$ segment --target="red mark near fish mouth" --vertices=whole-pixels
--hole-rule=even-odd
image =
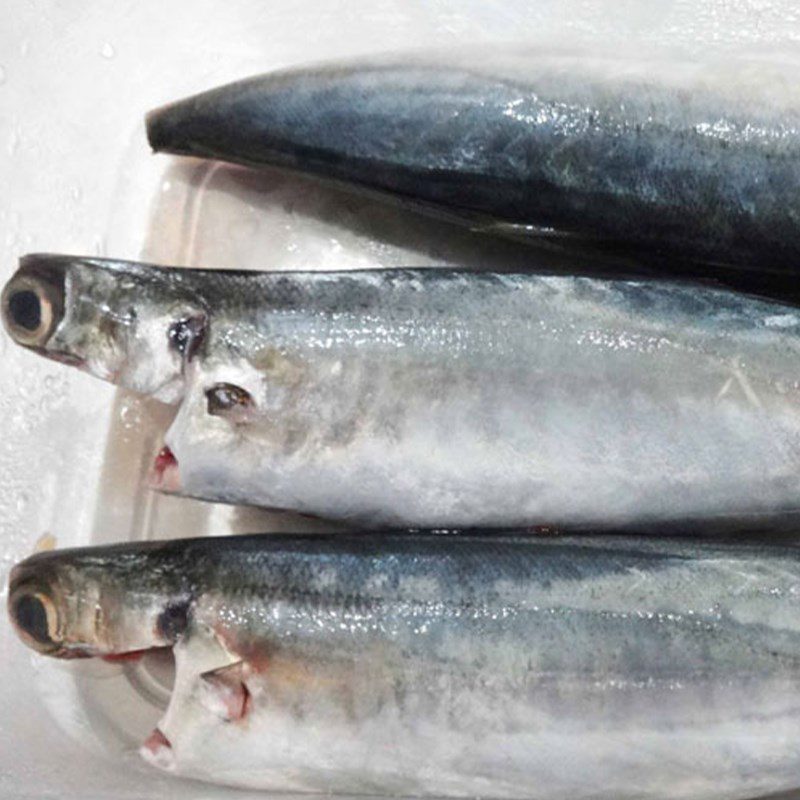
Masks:
[[[178,465],[178,461],[169,447],[165,445],[159,452],[156,457],[152,468],[148,478],[148,485],[153,489],[164,492],[177,492],[180,488],[180,478]]]
[[[165,770],[170,771],[174,769],[175,765],[171,742],[157,726],[140,746],[139,751],[142,757],[151,764]]]
[[[155,755],[162,748],[171,749],[171,744],[164,734],[159,728],[155,728],[143,743],[142,747],[148,750]]]
[[[109,663],[130,662],[138,661],[147,654],[163,650],[169,650],[171,646],[167,647],[152,647],[118,653],[105,654],[101,656],[101,659]]]

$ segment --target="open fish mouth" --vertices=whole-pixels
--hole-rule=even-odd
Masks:
[[[159,728],[155,728],[152,733],[148,736],[139,748],[139,752],[143,759],[153,766],[166,771],[173,771],[175,768],[175,761],[172,749],[172,745],[168,739]]]
[[[148,473],[147,484],[149,488],[165,493],[176,493],[180,491],[181,485],[178,461],[169,446],[165,445],[158,452]]]

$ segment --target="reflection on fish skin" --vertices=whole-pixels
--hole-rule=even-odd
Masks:
[[[798,680],[800,676],[800,548],[755,542],[598,536],[542,538],[510,534],[448,535],[345,533],[333,535],[262,535],[127,544],[40,553],[15,567],[9,589],[12,619],[21,597],[35,588],[58,618],[56,655],[67,656],[66,644],[105,657],[164,643],[166,629],[155,621],[169,618],[177,672],[170,704],[143,748],[143,756],[157,767],[201,780],[279,791],[536,798],[743,798],[790,789],[800,783]]]
[[[193,497],[295,511],[367,526],[398,527],[631,526],[793,512],[800,506],[800,312],[793,307],[701,286],[665,281],[631,281],[530,273],[398,269],[345,272],[238,272],[172,268],[100,259],[38,255],[25,258],[5,293],[52,269],[63,276],[62,318],[32,346],[40,355],[78,360],[86,371],[179,406],[152,474],[155,487]]]
[[[557,242],[560,247],[590,243],[648,248],[668,257],[662,267],[669,272],[671,258],[695,262],[689,271],[705,277],[704,263],[744,265],[797,275],[800,262],[800,197],[800,95],[794,62],[722,55],[701,58],[654,52],[638,55],[506,47],[491,49],[415,53],[290,69],[237,82],[156,109],[147,116],[148,137],[154,151],[219,159],[247,165],[288,167],[457,218],[490,233]]]

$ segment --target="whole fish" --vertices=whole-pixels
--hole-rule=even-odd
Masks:
[[[3,315],[8,332],[20,343],[48,357],[72,363],[100,377],[180,406],[152,478],[159,488],[214,500],[253,504],[389,527],[446,527],[550,525],[619,525],[795,511],[800,507],[800,311],[723,291],[671,283],[441,270],[281,273],[179,269],[100,259],[38,255],[25,258],[3,293]]]
[[[562,237],[655,250],[667,256],[663,270],[678,260],[747,265],[797,276],[800,253],[800,90],[795,61],[715,55],[702,58],[655,52],[633,58],[628,54],[503,47],[496,49],[401,55],[289,69],[230,84],[153,110],[147,117],[148,136],[154,151],[213,158],[254,166],[270,165],[304,171],[463,219],[485,230],[570,242]]]
[[[192,778],[277,791],[554,799],[605,798],[746,798],[800,786],[800,548],[788,546],[631,538],[483,536],[361,534],[321,536],[244,536],[129,544],[38,553],[12,570],[8,599],[10,615],[23,641],[42,654],[65,658],[130,656],[148,648],[174,646],[176,677],[168,708],[140,752],[155,766]]]

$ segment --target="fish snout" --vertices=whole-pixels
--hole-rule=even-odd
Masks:
[[[159,108],[152,110],[146,114],[145,121],[146,133],[149,145],[155,153],[168,153],[178,155],[194,155],[193,139],[194,129],[198,122],[191,113],[192,100],[171,103]]]
[[[21,260],[19,268],[3,289],[0,305],[4,326],[11,337],[20,345],[35,349],[43,349],[64,316],[65,278],[66,266],[56,259],[27,256]]]
[[[40,654],[60,658],[83,658],[95,655],[92,645],[69,641],[68,631],[70,626],[69,615],[59,588],[59,571],[53,563],[53,552],[42,552],[33,555],[16,565],[10,572],[7,605],[8,613],[14,629],[23,643]]]

